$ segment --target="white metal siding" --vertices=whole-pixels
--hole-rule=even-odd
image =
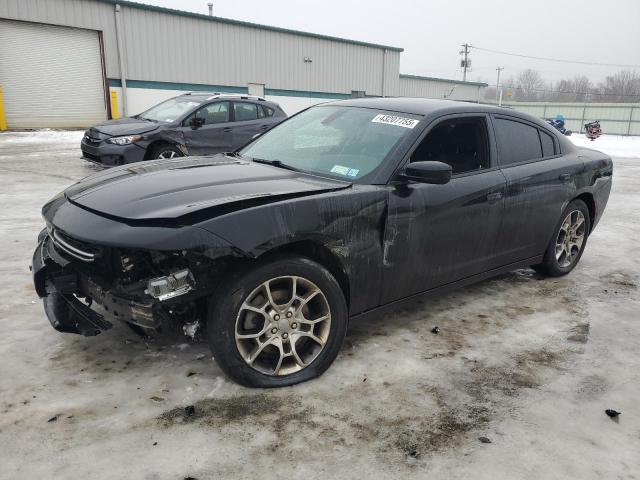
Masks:
[[[264,83],[266,89],[275,89],[350,94],[352,90],[364,91],[369,95],[382,95],[384,48],[228,23],[201,18],[178,15],[123,5],[121,11],[125,49],[127,79],[212,85],[245,86],[249,83]],[[114,4],[91,0],[0,0],[0,18],[5,18],[85,28],[103,32],[107,78],[120,79],[115,33]],[[399,51],[388,49],[385,68],[384,94],[390,96],[398,95]],[[312,62],[304,62],[304,57],[310,57]]]
[[[122,6],[122,14],[127,54],[127,78],[141,80],[238,86],[245,86],[248,82],[265,84],[265,89],[277,89],[350,94],[352,90],[363,90],[369,95],[382,95],[382,77],[383,49],[213,21],[180,16]],[[398,76],[396,65],[399,52],[387,50],[387,73],[388,95],[395,95],[393,78]],[[304,62],[306,56],[312,62]]]
[[[3,87],[8,128],[63,127],[84,127],[106,119],[104,85],[98,33],[94,31],[24,22],[0,20],[0,83]]]
[[[575,132],[584,132],[584,123],[599,120],[604,134],[640,135],[640,103],[591,103],[545,102],[503,102],[503,105],[522,111],[541,118],[552,118],[559,114],[565,116],[565,127]]]
[[[399,81],[399,96],[430,98],[444,98],[452,100],[464,100],[477,102],[482,95],[481,90],[482,86],[455,82],[451,81],[439,81],[435,79],[423,79],[400,76]]]

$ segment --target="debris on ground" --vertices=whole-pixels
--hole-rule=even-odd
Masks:
[[[187,377],[190,377],[195,375],[199,372],[191,371],[193,370],[188,370],[186,374]]]
[[[195,339],[197,333],[201,326],[200,322],[196,320],[196,321],[189,323],[185,323],[183,326],[183,334],[191,338],[192,340]]]
[[[195,359],[197,360],[201,360],[207,357],[207,355],[205,354],[201,354],[197,355]]]
[[[434,334],[438,334],[440,330],[438,326],[436,326],[432,328],[431,331]]]
[[[482,436],[477,439],[482,443],[487,444],[492,443],[492,442],[488,437]]]
[[[151,400],[157,403],[163,402],[165,399],[162,397],[157,396],[154,396],[150,397]]]
[[[192,405],[188,405],[190,406],[185,407],[184,411],[186,416],[189,417],[193,416],[195,413],[195,407]]]
[[[47,422],[49,423],[57,421],[60,415],[61,414],[56,414],[56,415],[50,418],[49,418]]]
[[[606,415],[613,419],[617,419],[621,413],[615,410],[611,409],[606,409],[605,411]]]

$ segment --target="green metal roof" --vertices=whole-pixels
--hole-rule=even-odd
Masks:
[[[463,84],[475,86],[487,87],[488,85],[487,83],[477,82],[462,81],[432,77],[419,76],[415,75],[404,74],[400,74],[399,77],[402,78],[421,80],[434,81],[447,83],[458,84]]]
[[[213,16],[151,5],[131,1],[105,0],[98,0],[106,3],[117,4],[127,7],[175,15],[194,18],[216,22],[277,32],[303,36],[319,39],[370,47],[402,52],[405,49],[396,47],[370,43],[349,39],[318,34],[277,27]]]

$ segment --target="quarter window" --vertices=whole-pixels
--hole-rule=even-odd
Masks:
[[[499,118],[495,120],[497,141],[499,150],[500,165],[504,166],[525,161],[533,160],[542,158],[542,152],[541,143],[537,128],[528,125],[520,122]]]
[[[265,106],[261,106],[264,111],[264,115],[267,117],[272,117],[274,114],[274,110],[271,108]]]
[[[541,130],[540,131],[540,138],[542,146],[543,156],[546,157],[550,157],[555,155],[555,146],[554,141],[551,135]]]
[[[248,103],[234,103],[234,107],[235,121],[247,121],[254,120],[258,119],[258,107],[256,104]]]

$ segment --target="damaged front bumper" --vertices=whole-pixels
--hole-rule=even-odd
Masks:
[[[44,230],[39,237],[39,242],[33,256],[31,266],[36,292],[43,300],[45,312],[53,328],[64,333],[74,333],[86,336],[94,336],[112,327],[112,323],[83,303],[74,295],[78,290],[77,273],[65,271],[65,267],[70,263],[51,248],[50,238]],[[49,275],[55,269],[59,275]]]
[[[58,252],[50,235],[44,229],[39,236],[39,242],[32,259],[31,266],[36,293],[43,299],[45,312],[53,328],[61,332],[78,334],[86,336],[94,336],[113,327],[113,321],[119,321],[138,327],[138,331],[147,334],[159,330],[164,320],[170,321],[157,300],[151,298],[147,301],[136,301],[113,293],[97,284],[92,278],[75,267],[73,263]]]

